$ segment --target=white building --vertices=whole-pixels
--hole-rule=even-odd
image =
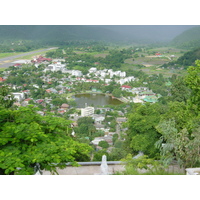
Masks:
[[[133,76],[129,76],[131,77],[128,77],[121,79],[117,81],[116,82],[120,84],[121,85],[122,85],[127,82],[135,81],[135,77]]]
[[[122,77],[126,77],[126,72],[120,72],[119,76]]]
[[[94,107],[89,107],[89,106],[85,108],[82,108],[81,111],[81,115],[82,117],[86,117],[91,116],[92,117],[94,113]]]
[[[11,93],[14,95],[14,99],[15,99],[19,102],[20,102],[25,99],[25,97],[24,93]]]
[[[82,76],[82,72],[79,70],[72,70],[64,69],[63,68],[62,73],[67,73],[72,75],[73,76],[79,77]]]
[[[89,69],[89,73],[95,73],[97,70],[97,68],[93,68],[95,67]]]
[[[72,70],[72,74],[71,72],[72,76],[74,76],[78,77],[82,76],[82,72],[78,70]]]
[[[45,70],[45,71],[49,70],[54,72],[55,71],[60,71],[65,68],[66,64],[61,64],[61,62],[56,62],[58,63],[48,65],[48,66]]]
[[[109,79],[105,79],[105,83],[107,84],[111,82],[113,80]]]

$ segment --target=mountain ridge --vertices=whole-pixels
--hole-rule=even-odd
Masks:
[[[129,41],[137,43],[147,43],[164,42],[168,42],[181,33],[186,30],[194,26],[190,26],[184,25],[179,26],[171,25],[0,25],[0,40],[11,39],[20,40],[31,40],[54,41],[60,41],[60,42],[68,40],[95,40],[116,42],[117,41]]]

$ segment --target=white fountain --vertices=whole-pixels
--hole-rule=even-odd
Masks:
[[[100,167],[101,169],[101,174],[99,175],[108,175],[108,170],[107,159],[106,155],[103,155],[102,158],[102,162]]]

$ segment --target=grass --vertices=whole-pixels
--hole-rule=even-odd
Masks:
[[[83,51],[73,51],[77,54],[85,54],[90,55],[96,57],[107,57],[105,56],[109,54],[108,51],[100,52],[89,52],[85,51],[87,52]]]
[[[6,69],[8,68],[2,68],[4,67],[1,68],[0,66],[0,72],[5,70]]]
[[[19,53],[14,52],[12,53],[0,53],[0,58],[5,58],[11,56],[18,55],[23,53],[25,52],[17,52]]]
[[[9,57],[12,56],[21,54],[28,53],[28,52],[16,52],[18,53],[14,52],[12,53],[0,53],[0,59],[3,58]],[[37,53],[34,53],[30,55],[20,57],[20,59],[32,59],[33,56],[44,54],[47,52],[51,51],[55,51],[53,50],[49,50],[41,52]],[[36,49],[29,52],[36,51],[45,49],[43,48],[39,48],[41,49]]]
[[[41,55],[45,55],[45,53],[51,51],[56,51],[54,50],[48,50],[46,51],[40,52],[29,55],[20,57],[20,59],[31,59],[35,56]],[[38,49],[38,50],[42,50],[43,49]],[[37,50],[33,50],[36,51],[37,51]]]

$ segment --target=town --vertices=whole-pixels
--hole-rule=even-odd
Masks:
[[[27,106],[31,104],[39,108],[38,113],[43,116],[48,112],[72,121],[71,126],[73,129],[72,135],[79,138],[83,141],[93,145],[96,151],[106,149],[107,153],[111,153],[115,146],[120,146],[120,142],[123,142],[126,129],[122,124],[127,121],[126,115],[131,103],[139,103],[143,104],[146,102],[153,103],[157,102],[162,95],[155,93],[147,87],[145,82],[139,87],[135,87],[131,86],[131,83],[138,83],[139,79],[138,77],[128,76],[126,71],[115,70],[111,69],[98,69],[99,62],[94,62],[94,67],[88,68],[87,72],[85,71],[70,69],[68,59],[58,58],[54,59],[45,57],[44,55],[37,55],[39,56],[34,56],[32,60],[18,60],[13,62],[13,65],[1,73],[0,81],[2,85],[7,86],[11,89],[13,97],[17,101],[13,104],[18,107],[21,106]],[[75,100],[76,94],[83,94],[102,95],[118,101],[118,105],[88,105],[87,99],[81,108],[77,106],[77,102]],[[85,125],[92,128],[86,131],[82,128],[83,124],[80,119],[85,117]],[[73,62],[79,63],[84,63],[88,60],[74,60]],[[116,157],[115,161],[122,157]],[[87,120],[88,116],[92,120]]]
[[[14,134],[21,139],[13,140],[23,145],[21,150],[28,148],[27,141],[30,146],[30,158],[35,167],[39,162],[42,169],[50,169],[52,173],[57,170],[58,165],[62,168],[66,166],[65,162],[99,162],[106,156],[107,161],[119,163],[124,160],[132,165],[132,159],[140,156],[136,162],[145,162],[148,169],[148,163],[160,166],[160,170],[152,173],[168,174],[161,161],[157,162],[165,152],[165,144],[164,137],[166,126],[174,127],[177,122],[176,128],[182,130],[182,126],[186,124],[188,129],[192,132],[190,124],[196,123],[196,115],[191,108],[185,108],[191,97],[191,90],[186,83],[186,68],[181,62],[191,53],[181,49],[166,47],[132,46],[120,47],[104,45],[97,43],[86,42],[81,44],[74,44],[56,48],[43,49],[42,53],[37,51],[18,59],[4,61],[9,67],[1,68],[0,75],[0,100],[2,104],[1,112],[3,119],[2,134],[9,139]],[[16,163],[16,169],[11,166],[6,169],[8,174],[13,172],[23,174],[32,174],[34,169],[31,165],[30,172],[20,164]],[[183,173],[180,163],[172,173]],[[128,168],[123,172],[111,172],[115,173],[136,174],[141,172],[133,171],[127,172]],[[190,160],[185,160],[185,166],[190,166]],[[172,141],[181,140],[181,137],[176,137]],[[41,158],[49,161],[40,162]],[[198,55],[198,49],[193,51]],[[171,139],[176,134],[172,132]],[[52,162],[58,164],[52,167]],[[191,57],[190,64],[194,62]],[[197,103],[192,98],[191,102]],[[40,150],[43,154],[37,154]],[[130,170],[136,170],[132,166]],[[170,159],[175,155],[171,154]],[[32,151],[37,152],[32,155]]]

